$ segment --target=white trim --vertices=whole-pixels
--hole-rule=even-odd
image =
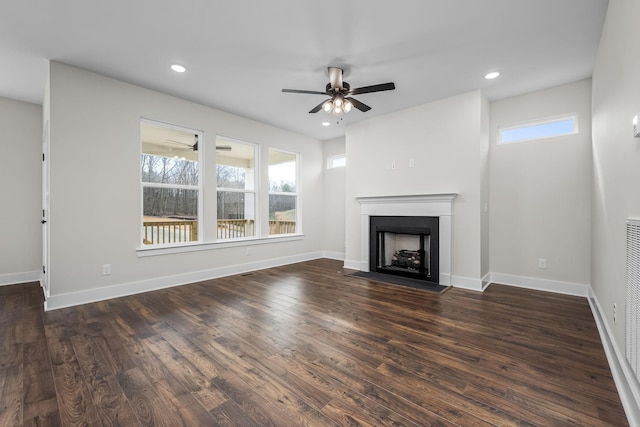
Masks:
[[[364,271],[368,271],[368,261],[366,262],[355,260],[346,260],[345,258],[344,263],[344,268],[348,269]]]
[[[322,251],[322,255],[324,259],[325,258],[336,260],[343,261],[345,260],[345,254],[340,252],[330,251]]]
[[[615,384],[629,423],[630,427],[640,427],[640,386],[635,378],[635,376],[623,355],[619,352],[613,335],[609,327],[600,304],[592,288],[589,286],[588,299],[596,324]]]
[[[255,271],[279,266],[322,258],[322,253],[319,251],[242,264],[233,265],[204,270],[125,283],[104,287],[50,296],[45,303],[45,311],[89,303],[146,292],[192,283]]]
[[[12,273],[4,274],[0,275],[0,286],[32,282],[41,282],[41,271],[29,271],[27,272]]]
[[[460,276],[451,275],[450,282],[453,287],[483,292],[489,284],[485,285],[482,279],[478,279]]]
[[[157,245],[142,247],[136,249],[138,257],[145,257],[178,253],[192,252],[210,250],[221,249],[233,247],[252,246],[261,244],[276,243],[301,240],[304,239],[304,234],[288,234],[286,235],[276,235],[267,237],[249,238],[245,238],[234,240],[226,240],[215,242],[204,243],[200,242],[177,244]]]
[[[520,276],[497,273],[490,273],[490,283],[502,284],[530,289],[557,293],[585,297],[587,297],[590,286],[585,284],[544,279]]]

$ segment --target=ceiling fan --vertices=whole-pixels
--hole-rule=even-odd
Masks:
[[[308,112],[311,113],[316,113],[322,109],[325,111],[338,115],[344,112],[348,112],[354,107],[363,112],[369,111],[371,107],[351,97],[351,95],[357,95],[375,92],[386,91],[395,89],[395,84],[392,82],[351,89],[349,83],[342,80],[343,72],[343,68],[333,67],[328,67],[329,78],[330,82],[326,86],[325,92],[316,91],[289,89],[282,89],[282,92],[291,93],[314,94],[329,96],[329,99],[325,100]]]
[[[181,141],[170,139],[166,139],[166,141],[172,143],[179,144],[186,147],[181,149],[185,150],[198,151],[198,134],[194,135],[195,139],[195,143],[191,144]],[[233,148],[229,145],[216,145],[216,151],[231,151],[232,149]]]

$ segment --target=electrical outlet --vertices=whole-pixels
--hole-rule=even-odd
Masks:
[[[251,254],[251,249],[252,248],[248,247],[247,246],[245,254],[246,256],[250,256]]]
[[[391,169],[396,169],[396,163],[397,162],[393,161],[391,163]]]
[[[614,323],[617,323],[617,304],[615,303],[613,303],[613,319]]]
[[[409,162],[409,168],[413,168],[415,167],[415,163],[414,159],[410,159]]]
[[[546,259],[541,259],[543,258],[539,259],[538,260],[538,268],[541,269],[546,269],[547,265],[546,264]]]
[[[104,264],[102,267],[102,274],[106,276],[107,275],[111,275],[111,265],[109,264]]]

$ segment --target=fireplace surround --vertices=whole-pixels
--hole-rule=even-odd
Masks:
[[[376,263],[371,261],[370,253],[371,241],[370,225],[371,217],[438,217],[438,264],[437,278],[432,274],[431,281],[447,286],[451,285],[452,224],[453,202],[457,194],[453,193],[445,193],[441,194],[404,195],[394,196],[361,196],[356,198],[360,205],[361,221],[361,232],[360,271],[376,272]]]

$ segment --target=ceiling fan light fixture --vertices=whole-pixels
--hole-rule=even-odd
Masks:
[[[333,106],[333,104],[331,100],[327,100],[323,105],[323,108],[325,112],[329,112],[332,110]]]
[[[343,108],[346,113],[350,112],[353,106],[351,102],[347,101],[345,101]]]

